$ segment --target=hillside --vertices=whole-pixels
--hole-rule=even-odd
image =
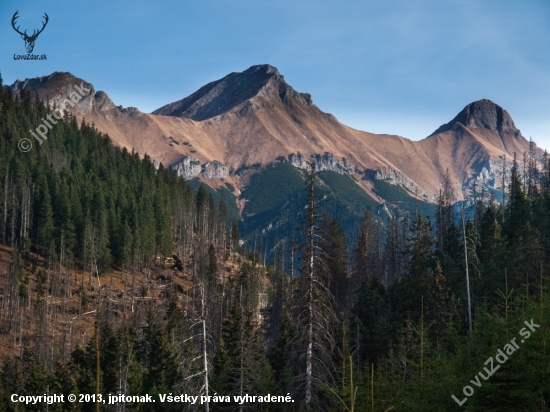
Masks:
[[[272,163],[277,157],[300,153],[307,159],[310,155],[330,153],[336,162],[349,164],[348,171],[360,177],[359,183],[368,193],[373,188],[365,171],[374,171],[414,193],[422,193],[429,202],[434,200],[447,169],[451,172],[454,185],[458,188],[482,173],[484,166],[491,175],[495,173],[496,161],[501,155],[509,159],[515,153],[521,154],[529,148],[528,142],[521,134],[506,111],[487,99],[468,105],[450,122],[436,130],[429,138],[416,142],[398,136],[380,135],[354,130],[340,123],[332,115],[322,112],[313,102],[309,94],[296,92],[273,65],[259,65],[210,83],[182,100],[168,104],[147,115],[134,108],[116,107],[104,92],[96,92],[93,85],[68,73],[55,73],[46,77],[15,82],[10,88],[14,93],[23,88],[37,92],[41,97],[51,99],[68,95],[74,85],[84,84],[91,92],[78,103],[77,115],[86,118],[111,137],[115,144],[135,150],[169,166],[181,161],[184,156],[195,157],[202,164],[211,161],[218,161],[228,169],[220,173],[240,189],[243,185],[236,172],[241,168]]]
[[[414,141],[395,135],[379,135],[355,130],[340,123],[336,118],[317,107],[309,94],[295,91],[274,66],[258,64],[240,73],[232,73],[201,88],[189,96],[161,107],[150,114],[141,112],[137,108],[116,106],[104,92],[95,90],[93,85],[68,73],[54,73],[49,76],[16,82],[8,88],[16,93],[23,89],[35,92],[52,105],[59,104],[78,84],[90,90],[72,111],[79,118],[91,122],[117,145],[151,157],[154,161],[175,169],[187,179],[198,179],[224,194],[226,200],[244,217],[251,216],[250,208],[256,203],[255,174],[266,173],[283,159],[298,169],[307,169],[307,161],[315,159],[318,171],[330,171],[351,177],[351,186],[358,186],[371,201],[359,201],[365,196],[354,190],[357,208],[351,212],[355,217],[349,231],[369,203],[377,205],[381,214],[384,208],[400,213],[412,210],[415,199],[434,204],[447,173],[454,192],[454,201],[461,200],[475,183],[489,192],[500,188],[503,159],[510,163],[515,152],[520,159],[529,148],[529,144],[506,111],[491,101],[483,100],[469,104],[452,120],[421,141]],[[263,230],[277,225],[278,205],[272,204],[273,209],[264,215],[276,219],[244,223],[243,228],[247,234],[253,228]],[[391,195],[401,189],[400,200]],[[421,202],[421,208],[426,211],[431,210]],[[540,158],[540,151],[534,152]]]
[[[12,397],[58,393],[138,396],[105,404],[97,400],[57,404],[55,409],[143,412],[197,410],[192,401],[165,402],[164,395],[178,393],[200,398],[213,410],[261,409],[276,412],[295,410],[377,410],[439,412],[466,403],[470,410],[548,410],[548,325],[550,241],[550,158],[537,171],[536,152],[526,156],[527,166],[516,160],[511,165],[504,204],[477,198],[470,219],[463,220],[453,205],[451,171],[435,213],[409,213],[435,205],[417,199],[378,170],[367,170],[364,181],[372,186],[365,192],[350,160],[338,160],[331,152],[313,155],[319,171],[304,171],[308,158],[300,153],[239,167],[232,176],[241,183],[241,191],[221,175],[225,166],[219,161],[189,160],[179,168],[166,168],[146,155],[115,146],[108,136],[70,114],[46,131],[48,139],[27,152],[21,144],[33,126],[57,113],[23,88],[16,97],[0,88],[0,356],[0,410],[23,412],[48,409],[47,403],[25,405]],[[491,103],[477,102],[465,110],[465,126],[456,121],[425,140],[444,147],[455,134],[462,133],[451,154],[441,153],[441,161],[460,154],[463,164],[494,147],[489,140],[497,133],[504,146],[523,141],[503,112]],[[505,351],[510,360],[489,378],[479,372],[489,356],[501,363]],[[252,242],[244,248],[235,215],[238,209]],[[108,101],[98,92],[87,102],[91,114]],[[200,169],[200,176],[182,178],[178,172]],[[266,405],[265,394],[288,399]],[[218,190],[202,185],[202,181],[218,182]],[[120,116],[135,115],[135,110],[120,109]],[[187,113],[192,101],[178,108]]]

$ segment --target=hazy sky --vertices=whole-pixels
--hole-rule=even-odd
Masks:
[[[255,64],[268,63],[277,67],[289,84],[299,91],[310,93],[317,106],[353,127],[371,132],[396,134],[417,140],[427,136],[442,124],[449,122],[467,103],[487,97],[506,109],[527,138],[531,137],[543,148],[550,149],[550,0],[544,0],[279,0],[158,0],[152,1],[0,0],[0,69],[5,83],[10,84],[17,79],[47,75],[54,71],[68,71],[94,84],[96,90],[105,90],[117,105],[134,106],[147,112],[188,95],[206,83]],[[37,40],[34,54],[47,53],[47,61],[13,61],[13,54],[25,54],[23,41],[10,25],[11,17],[17,9],[20,15],[19,24],[30,31],[41,26],[42,13],[47,12],[51,21]]]

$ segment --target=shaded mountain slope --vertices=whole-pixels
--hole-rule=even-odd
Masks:
[[[83,84],[91,90],[82,101],[74,114],[95,124],[98,129],[108,134],[115,144],[146,154],[167,166],[178,165],[185,176],[198,177],[213,187],[223,186],[222,178],[235,187],[234,196],[240,196],[241,212],[246,201],[242,194],[254,173],[274,163],[280,155],[287,159],[294,155],[293,165],[300,168],[313,155],[331,159],[318,169],[348,173],[356,178],[357,184],[379,203],[387,201],[373,188],[376,180],[403,187],[411,196],[434,202],[448,169],[458,199],[462,198],[462,190],[480,178],[495,188],[502,159],[510,160],[514,153],[521,154],[529,149],[529,142],[523,137],[506,110],[486,99],[468,105],[450,122],[442,126],[426,139],[414,141],[395,135],[380,135],[359,131],[343,125],[333,116],[320,110],[308,94],[295,91],[273,65],[256,65],[240,73],[232,73],[201,88],[189,96],[159,108],[151,114],[142,113],[138,109],[115,106],[104,92],[96,92],[92,85],[68,73],[55,73],[50,76],[18,82],[9,87],[16,92],[24,87],[36,92],[43,98],[60,97],[69,94],[75,84]],[[206,164],[215,169],[214,173],[204,173]]]

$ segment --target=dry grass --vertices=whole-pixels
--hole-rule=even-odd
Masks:
[[[278,157],[300,152],[306,156],[311,154],[329,152],[338,158],[347,157],[361,172],[366,169],[387,171],[392,169],[404,175],[414,183],[419,192],[436,196],[447,169],[457,188],[490,159],[502,156],[510,159],[514,152],[521,153],[528,150],[529,142],[522,137],[518,138],[505,133],[501,136],[490,130],[459,128],[418,141],[413,141],[400,136],[362,132],[345,126],[313,105],[309,105],[288,93],[285,102],[279,98],[279,87],[290,87],[270,80],[256,96],[231,109],[222,115],[198,122],[190,119],[141,113],[139,117],[130,117],[118,108],[102,111],[95,109],[90,98],[83,99],[82,110],[75,111],[77,118],[92,122],[101,131],[108,134],[116,145],[145,154],[166,165],[171,165],[186,155],[194,156],[202,162],[218,160],[234,171],[245,165],[269,164]],[[53,95],[65,84],[80,84],[81,80],[67,73],[31,88],[44,98]],[[248,181],[231,174],[225,180],[242,190]],[[371,196],[376,196],[370,184],[358,176],[359,183]],[[181,143],[170,146],[170,137]],[[210,185],[216,186],[219,182],[207,180]],[[246,106],[251,106],[249,110],[241,111]]]
[[[47,309],[44,321],[47,325],[48,333],[54,345],[61,345],[62,340],[70,336],[68,354],[78,345],[85,346],[92,336],[99,309],[102,317],[108,317],[111,324],[116,325],[131,320],[145,304],[150,310],[151,306],[159,308],[174,297],[181,301],[189,298],[189,292],[193,286],[192,274],[189,270],[179,271],[169,268],[155,267],[145,272],[137,272],[133,273],[129,270],[114,270],[104,274],[98,279],[94,276],[90,285],[90,272],[68,270],[64,267],[53,272],[48,270],[48,262],[39,256],[33,255],[23,262],[22,280],[28,275],[29,282],[26,288],[30,301],[26,298],[20,299],[16,311],[16,319],[8,319],[2,303],[9,298],[5,296],[7,275],[13,263],[13,249],[0,244],[0,366],[8,356],[21,354],[20,338],[25,335],[32,337],[41,325],[37,322],[38,276],[39,272],[46,273],[51,286],[51,280],[55,275],[58,279],[57,286],[68,280],[69,289],[67,294],[60,292],[53,295],[49,293],[42,298]],[[225,281],[240,269],[236,255],[232,255],[219,269]],[[88,303],[82,306],[82,290],[84,290]],[[12,330],[8,329],[11,322]]]

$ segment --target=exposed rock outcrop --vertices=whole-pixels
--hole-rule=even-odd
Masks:
[[[80,112],[84,114],[89,114],[93,112],[103,112],[117,108],[107,94],[101,90],[96,92],[93,85],[74,76],[70,73],[66,72],[55,72],[50,75],[31,79],[19,80],[15,81],[13,85],[7,87],[16,95],[20,90],[25,89],[32,91],[38,91],[43,99],[48,101],[50,107],[58,106],[66,99],[70,99],[72,94],[76,92],[78,100],[77,107]],[[137,108],[131,107],[125,109],[121,106],[117,106],[126,115],[135,118],[141,117],[142,113]],[[74,106],[66,106],[67,110],[72,110]]]
[[[197,158],[186,156],[171,167],[177,171],[178,176],[182,176],[186,179],[192,179],[200,175],[206,178],[224,178],[228,176],[229,172],[225,165],[216,160],[208,162],[201,166],[200,162]]]
[[[427,200],[434,201],[447,172],[459,198],[466,193],[466,188],[501,187],[499,157],[510,161],[515,153],[519,155],[529,150],[529,143],[515,126],[507,111],[487,99],[469,104],[448,123],[442,126],[429,138],[414,142],[398,136],[363,132],[347,127],[317,107],[307,93],[299,93],[286,83],[283,76],[271,65],[257,65],[238,73],[231,73],[221,79],[211,82],[184,99],[163,106],[152,115],[130,108],[115,107],[106,94],[95,90],[91,84],[68,73],[54,73],[48,76],[16,82],[11,86],[4,86],[16,93],[24,88],[38,94],[41,99],[66,98],[78,90],[74,87],[87,88],[75,108],[68,108],[81,120],[91,122],[118,146],[129,148],[175,167],[181,175],[189,179],[199,176],[219,177],[226,176],[226,168],[239,176],[234,183],[246,185],[252,175],[283,157],[299,169],[307,168],[307,160],[315,160],[317,171],[328,170],[360,177],[359,167],[367,172],[358,183],[367,192],[373,192],[372,180],[379,179],[401,186]],[[194,154],[201,159],[183,159]],[[204,164],[215,159],[219,163]],[[346,159],[353,159],[353,165]]]
[[[142,116],[142,112],[138,109],[135,107],[131,107],[123,108],[120,106],[121,111],[126,115],[133,118],[139,118]]]
[[[503,175],[502,171],[504,158],[500,157],[494,159],[490,159],[480,168],[479,172],[475,173],[464,183],[463,188],[471,191],[474,190],[474,185],[477,193],[484,191],[489,194],[493,189],[502,190],[503,183],[502,180]],[[505,176],[504,186],[507,187],[509,183],[509,177]],[[501,199],[496,198],[495,201],[499,201]]]
[[[171,167],[175,169],[178,175],[183,177],[186,179],[191,179],[197,177],[201,173],[202,169],[201,163],[197,158],[186,156],[178,162]]]
[[[214,161],[208,162],[202,167],[202,175],[206,178],[224,178],[228,176],[228,169],[222,164],[215,160]]]
[[[106,93],[102,91],[99,91],[95,93],[95,105],[98,111],[106,111],[112,109],[116,107],[112,101]]]
[[[353,174],[353,165],[345,157],[340,161],[335,158],[332,154],[325,152],[323,155],[319,154],[315,154],[310,157],[309,161],[315,161],[315,172],[324,171],[333,171],[342,174]],[[288,156],[289,163],[298,168],[303,169],[308,169],[308,160],[303,154],[299,153],[295,154],[293,153]]]

